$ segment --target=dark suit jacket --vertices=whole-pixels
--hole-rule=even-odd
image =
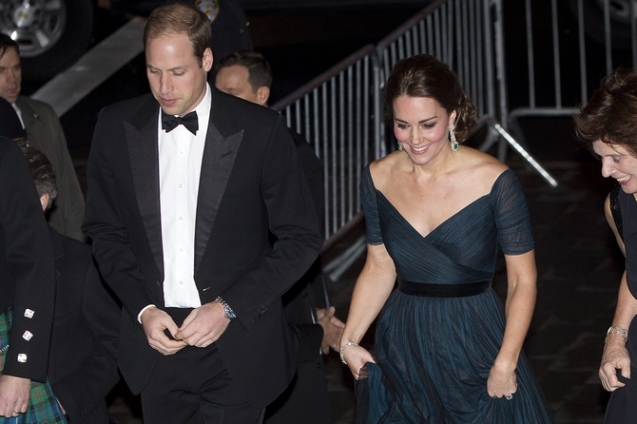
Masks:
[[[13,323],[9,335],[10,342],[3,374],[27,378],[42,382],[46,380],[47,361],[55,292],[53,256],[47,227],[35,187],[26,161],[16,142],[0,136],[0,313],[13,306]],[[18,361],[18,354],[26,354],[26,361]],[[32,311],[32,317],[28,316],[27,310]],[[33,337],[23,337],[29,332]]]
[[[305,424],[327,424],[332,422],[332,415],[323,366],[323,358],[320,352],[324,329],[315,321],[316,316],[315,312],[316,308],[326,308],[328,304],[327,293],[324,283],[320,260],[318,257],[310,268],[283,297],[284,313],[296,343],[297,363],[296,374],[287,389],[266,409],[265,424],[285,424],[301,422]],[[313,149],[301,135],[290,130],[295,144],[298,162],[311,193],[316,213],[322,224],[324,213],[324,185],[322,165]]]
[[[280,297],[303,273],[316,257],[322,242],[309,193],[298,169],[293,145],[282,117],[267,109],[212,89],[212,104],[201,172],[196,221],[194,278],[203,305],[221,295],[238,316],[215,344],[244,400],[259,408],[267,405],[283,390],[293,375],[294,351],[283,316]],[[154,98],[147,95],[106,108],[101,112],[96,128],[89,160],[87,210],[84,226],[85,234],[93,239],[93,249],[102,275],[121,300],[125,309],[122,325],[119,356],[120,369],[134,393],[140,392],[146,385],[159,354],[150,348],[137,318],[139,311],[150,303],[163,307],[162,283],[164,279],[160,213],[157,139],[159,107]],[[269,241],[269,229],[279,239],[274,248]]]
[[[105,397],[120,379],[117,367],[117,345],[121,310],[100,279],[93,261],[91,250],[89,246],[76,240],[58,234],[53,228],[49,227],[51,242],[55,258],[56,280],[55,308],[48,366],[48,376],[55,395],[62,405],[73,424],[108,424],[109,420]]]
[[[19,96],[16,101],[16,105],[20,108],[22,118],[30,145],[42,151],[50,161],[56,174],[56,180],[59,193],[53,205],[53,209],[47,212],[48,221],[59,233],[79,240],[83,240],[81,228],[85,205],[84,199],[67,146],[67,142],[59,120],[51,106],[40,101],[23,96]]]

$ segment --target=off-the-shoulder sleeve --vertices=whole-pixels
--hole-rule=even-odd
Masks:
[[[522,188],[516,176],[512,170],[508,169],[499,176],[495,183],[493,190],[495,194],[495,219],[498,232],[498,241],[504,253],[511,255],[518,255],[528,252],[534,248],[534,243],[527,204]]]
[[[383,243],[380,227],[377,204],[376,190],[375,190],[368,164],[365,168],[362,175],[360,186],[360,191],[361,203],[364,211],[366,222],[366,228],[367,242],[372,245],[378,245]]]

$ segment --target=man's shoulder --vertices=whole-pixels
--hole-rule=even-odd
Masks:
[[[212,116],[223,117],[222,119],[229,119],[237,121],[241,121],[261,124],[265,122],[275,122],[282,117],[279,113],[267,107],[261,106],[248,101],[222,92],[213,88],[212,97]]]
[[[17,105],[22,109],[26,106],[32,109],[41,115],[49,115],[57,117],[56,113],[51,105],[43,101],[20,95],[16,101]]]
[[[128,99],[122,100],[104,107],[102,110],[102,113],[111,114],[116,114],[123,113],[128,114],[139,110],[150,102],[156,102],[156,101],[151,94],[147,93],[140,96]],[[159,106],[157,103],[157,109]]]

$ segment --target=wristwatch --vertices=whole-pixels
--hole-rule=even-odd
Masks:
[[[224,312],[225,317],[229,319],[230,320],[232,320],[236,318],[236,314],[235,314],[230,306],[219,296],[214,300],[219,303],[223,306]]]

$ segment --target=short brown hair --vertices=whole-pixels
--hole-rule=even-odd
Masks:
[[[12,48],[15,49],[17,54],[19,55],[19,46],[16,41],[15,41],[5,34],[0,32],[0,58],[2,58],[7,50]]]
[[[575,126],[575,134],[582,146],[593,152],[593,143],[598,140],[610,145],[620,145],[626,149],[635,156],[637,156],[637,72],[627,67],[619,67],[602,79],[600,86],[593,93],[590,100],[580,113],[574,116]]]
[[[206,15],[202,12],[188,5],[177,3],[159,7],[154,10],[149,17],[144,30],[143,41],[145,49],[149,40],[158,38],[170,34],[187,34],[189,40],[193,49],[193,53],[197,58],[201,67],[204,51],[211,46],[211,29],[209,21]]]
[[[255,92],[261,87],[265,86],[271,88],[273,78],[272,75],[271,67],[262,54],[254,51],[243,50],[231,54],[220,60],[217,70],[235,65],[247,68],[249,76],[248,80],[254,92]]]
[[[461,87],[455,74],[450,70],[448,66],[431,55],[427,54],[419,54],[399,61],[395,64],[385,85],[384,92],[385,111],[388,121],[393,121],[393,101],[400,96],[415,97],[427,97],[435,100],[450,114],[455,111],[456,115],[454,132],[459,143],[465,141],[470,130],[476,125],[474,117],[477,110]]]
[[[30,172],[35,184],[37,192],[40,197],[45,194],[49,194],[49,204],[46,206],[49,207],[57,195],[56,175],[50,162],[45,154],[40,150],[29,145],[26,138],[18,138],[14,140],[20,148],[29,165]]]

